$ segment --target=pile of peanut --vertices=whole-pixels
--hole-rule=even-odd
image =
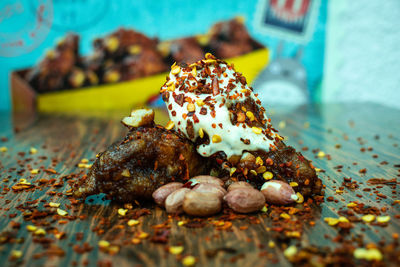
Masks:
[[[234,211],[240,213],[249,213],[259,211],[264,207],[266,203],[278,205],[286,205],[298,201],[298,197],[291,186],[287,183],[277,180],[272,180],[264,183],[260,190],[255,189],[249,183],[242,181],[232,183],[225,190],[223,180],[212,176],[199,176],[191,178],[187,183],[172,182],[164,185],[157,189],[152,195],[155,202],[159,205],[165,208],[168,213],[179,214],[184,212],[189,215],[196,216],[210,216],[220,212],[224,202]]]

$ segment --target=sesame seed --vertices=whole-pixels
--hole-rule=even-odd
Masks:
[[[68,215],[68,212],[59,208],[57,210],[58,215],[63,216],[64,216]]]
[[[142,239],[146,239],[149,235],[149,234],[145,232],[141,232],[141,233],[137,235],[137,238]]]
[[[377,222],[381,223],[385,223],[390,221],[391,217],[389,216],[378,216],[377,218]]]
[[[182,264],[185,266],[191,266],[195,265],[196,261],[195,257],[188,255],[190,256],[185,256],[182,260]]]
[[[263,177],[265,180],[269,180],[273,178],[273,173],[272,173],[268,171],[267,171],[263,173]]]
[[[101,248],[106,248],[110,246],[110,243],[108,241],[104,240],[100,240],[98,243],[98,246]]]
[[[38,228],[35,232],[34,230],[34,235],[40,235],[41,236],[46,235],[46,231],[42,228]]]
[[[50,202],[49,201],[49,206],[54,208],[58,208],[60,205],[60,203]]]
[[[175,91],[175,85],[173,82],[171,85],[167,87],[167,90],[170,91]]]
[[[296,203],[303,203],[304,202],[304,198],[302,194],[298,192],[296,194],[298,197],[298,201],[297,199]]]
[[[233,168],[230,168],[230,176],[231,176],[235,173],[237,169],[235,167],[231,167]]]
[[[213,143],[218,143],[222,141],[221,137],[218,135],[213,135],[212,140]]]
[[[169,252],[174,255],[177,255],[182,253],[184,249],[183,246],[172,246],[169,248]]]
[[[175,125],[173,121],[169,121],[165,127],[167,130],[171,130]]]
[[[202,128],[200,128],[199,131],[199,137],[202,138],[204,137],[204,132]]]
[[[129,225],[127,226],[133,226],[139,224],[139,221],[134,219],[130,219],[132,220],[129,220],[127,224]]]
[[[206,59],[214,59],[215,57],[210,53],[206,53],[205,56]]]
[[[357,204],[353,202],[350,203],[349,204],[348,202],[347,207],[352,208],[357,206]]]
[[[119,41],[117,37],[108,37],[110,38],[106,39],[106,44],[107,50],[110,50],[108,51],[113,52],[117,50],[119,46]]]
[[[373,222],[375,220],[375,216],[371,214],[367,214],[367,215],[362,216],[362,220],[367,223]]]
[[[121,216],[125,216],[128,210],[127,209],[119,208],[118,210],[118,214]]]
[[[26,227],[27,231],[31,232],[35,232],[37,229],[37,227],[33,225],[27,225]]]
[[[196,103],[198,106],[203,106],[205,104],[203,100],[202,99],[198,99],[197,98]]]
[[[255,120],[255,116],[254,115],[251,111],[247,111],[246,114],[246,116],[251,120],[249,121],[254,121]]]
[[[131,175],[130,176],[130,171],[128,169],[124,169],[121,174],[122,176],[126,177],[130,177]]]
[[[262,129],[258,127],[252,127],[252,131],[256,134],[261,134],[262,133]]]
[[[11,253],[11,258],[16,259],[17,259],[21,258],[23,254],[22,253],[21,251],[17,250],[12,250]]]
[[[179,73],[181,70],[181,68],[177,65],[173,65],[171,68],[171,74],[175,75],[179,74]]]
[[[194,112],[195,110],[195,105],[193,103],[189,103],[187,106],[187,110],[190,112]]]

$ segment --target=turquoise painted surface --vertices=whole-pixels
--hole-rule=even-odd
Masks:
[[[253,37],[271,49],[272,55],[279,42],[277,38],[260,33],[255,28],[253,22],[257,7],[257,1],[229,0],[223,1],[205,0],[199,1],[165,0],[154,1],[142,0],[97,1],[91,0],[73,0],[67,1],[53,0],[54,12],[53,24],[45,40],[34,50],[26,54],[13,57],[0,57],[0,110],[10,109],[9,76],[12,70],[30,67],[38,61],[45,51],[53,46],[57,39],[63,37],[66,33],[71,31],[79,33],[81,37],[81,44],[80,49],[82,54],[87,54],[91,52],[91,43],[94,38],[107,34],[119,27],[131,27],[152,37],[157,37],[162,40],[194,35],[207,32],[211,25],[221,20],[226,20],[238,15],[245,16],[248,29]],[[309,88],[316,88],[322,76],[325,35],[326,13],[327,6],[326,1],[321,1],[317,24],[310,44],[305,46],[302,62],[306,68],[309,79]],[[283,55],[290,56],[297,50],[298,45],[286,42]],[[0,22],[0,33],[5,31],[13,32],[12,26],[4,30],[4,23]],[[9,1],[29,4],[32,0]],[[4,5],[0,3],[0,14]]]

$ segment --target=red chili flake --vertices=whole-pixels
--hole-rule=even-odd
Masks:
[[[366,170],[368,169],[364,168],[360,170],[359,169],[359,173],[364,174],[368,171]]]
[[[185,98],[183,93],[181,94],[177,94],[179,95],[174,94],[173,96],[176,103],[182,107],[184,103],[184,98]]]
[[[271,166],[272,164],[273,166],[273,160],[271,158],[267,158],[266,160],[266,164]]]
[[[56,173],[58,172],[51,168],[47,168],[49,169],[44,169],[45,172],[51,174],[58,174]]]
[[[193,114],[193,119],[194,123],[199,123],[199,120],[197,116],[195,115],[197,114]]]
[[[220,89],[219,87],[218,78],[215,76],[212,81],[212,86],[213,94],[214,96],[218,94]]]
[[[212,126],[212,128],[216,128],[216,124],[214,123],[210,126]]]
[[[200,111],[201,116],[202,115],[206,115],[207,113],[207,109],[204,107],[202,107]]]
[[[81,240],[82,240],[84,236],[83,232],[80,232],[76,233],[76,240],[80,241]]]
[[[395,185],[397,183],[397,179],[395,178],[388,180],[390,179],[378,178],[372,178],[366,181],[368,182],[366,183],[371,184],[384,184]]]
[[[171,114],[172,116],[176,116],[176,111],[172,111]]]
[[[213,119],[214,118],[216,117],[216,113],[215,110],[212,110],[210,113]]]

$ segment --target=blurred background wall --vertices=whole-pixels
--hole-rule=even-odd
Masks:
[[[375,102],[394,107],[400,108],[400,29],[400,1],[357,1],[335,0],[328,3],[328,21],[327,28],[324,78],[323,101],[335,101],[358,102],[368,101]]]
[[[45,38],[31,51],[16,55],[11,53],[5,56],[0,45],[0,110],[11,109],[9,76],[11,71],[32,66],[38,62],[46,51],[68,32],[77,32],[80,36],[80,50],[83,55],[92,53],[92,41],[97,37],[106,35],[120,27],[133,28],[151,37],[157,37],[161,40],[168,40],[207,32],[212,24],[238,16],[244,16],[246,26],[251,36],[270,49],[271,62],[267,67],[266,75],[270,77],[278,69],[275,63],[286,64],[292,69],[304,69],[306,73],[305,87],[308,95],[304,100],[313,102],[352,101],[373,101],[400,108],[400,97],[398,88],[400,84],[400,76],[396,73],[399,68],[400,53],[397,47],[400,37],[400,1],[396,0],[379,1],[375,0],[368,1],[358,0],[351,1],[339,0],[332,1],[306,0],[270,0],[248,1],[237,0],[217,1],[211,0],[193,1],[171,0],[148,1],[142,0],[99,1],[93,0],[42,0],[43,3],[53,5],[53,14]],[[0,5],[0,40],[10,35],[14,36],[21,28],[28,27],[31,14],[29,8],[30,0],[4,0]],[[271,93],[276,97],[268,101],[298,102],[302,94],[291,93],[298,84],[289,84],[280,81],[269,84],[266,88],[275,88]],[[291,25],[300,26],[304,38],[293,38],[294,34],[289,32]],[[8,8],[17,2],[24,7],[11,14]],[[21,21],[20,17],[27,18],[27,25],[15,23]],[[301,14],[301,7],[310,7],[305,14]],[[267,26],[265,15],[270,17]],[[277,26],[274,30],[267,29],[271,26]],[[293,95],[293,99],[287,98],[288,94]],[[304,74],[294,72],[298,77]],[[278,17],[278,23],[273,19]]]

